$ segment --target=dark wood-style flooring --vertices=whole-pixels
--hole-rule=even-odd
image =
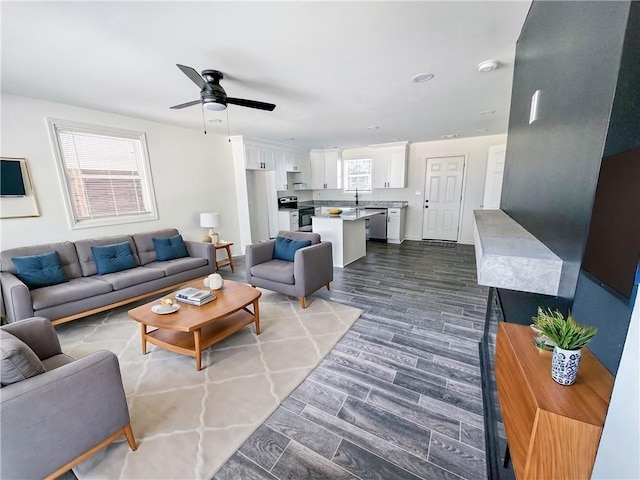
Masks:
[[[488,289],[477,285],[473,246],[431,242],[406,241],[401,245],[368,243],[368,255],[343,269],[335,269],[331,292],[323,289],[312,296],[348,304],[362,309],[364,313],[322,362],[214,475],[217,480],[263,479],[486,479],[478,342],[482,334]],[[225,278],[245,280],[243,257],[237,257],[235,274],[223,267],[220,272]]]

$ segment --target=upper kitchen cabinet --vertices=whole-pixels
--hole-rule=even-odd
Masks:
[[[275,170],[275,162],[273,150],[256,145],[245,143],[244,144],[245,168],[249,170]]]
[[[319,150],[311,150],[310,154],[311,172],[311,181],[312,189],[340,189],[342,184],[341,179],[341,161],[340,150],[336,148]]]
[[[407,142],[395,142],[393,143],[370,145],[373,163],[372,189],[395,188],[406,188]]]

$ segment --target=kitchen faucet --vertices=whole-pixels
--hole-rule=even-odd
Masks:
[[[355,204],[357,207],[359,203],[358,190],[356,186],[355,200]]]

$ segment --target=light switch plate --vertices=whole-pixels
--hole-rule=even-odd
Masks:
[[[418,196],[422,195],[422,194],[421,190],[415,190],[415,195]]]

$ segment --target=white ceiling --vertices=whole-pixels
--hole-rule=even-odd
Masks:
[[[1,1],[3,92],[127,115],[193,129],[203,129],[201,106],[172,111],[168,107],[199,98],[199,89],[174,64],[190,65],[198,71],[215,68],[226,74],[222,84],[229,96],[276,103],[276,110],[269,112],[231,105],[226,112],[205,112],[206,119],[222,118],[223,123],[206,122],[207,130],[227,134],[227,112],[230,132],[305,147],[349,147],[400,140],[430,141],[455,132],[465,137],[503,133],[507,131],[515,45],[531,1],[361,2],[15,2]],[[501,67],[492,73],[478,73],[477,64],[488,59],[499,59]],[[435,79],[425,83],[411,83],[411,76],[423,72],[434,73]]]

